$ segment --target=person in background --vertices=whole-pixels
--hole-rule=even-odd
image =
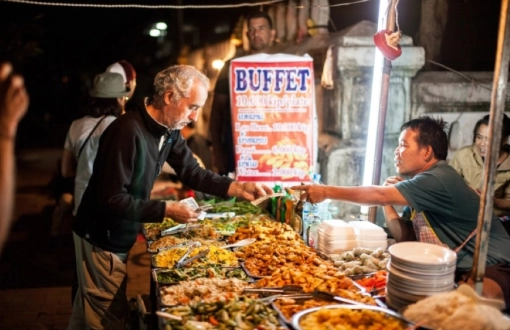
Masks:
[[[126,100],[127,91],[121,75],[117,73],[106,72],[97,75],[94,80],[94,84],[92,89],[89,93],[92,98],[92,103],[88,108],[85,116],[72,122],[67,134],[65,142],[61,166],[61,174],[64,179],[74,178],[74,190],[71,198],[74,202],[72,213],[75,217],[84,192],[91,176],[100,138],[105,129],[119,116],[123,113]],[[77,277],[72,283],[71,301],[74,302],[78,286]],[[62,219],[54,214],[52,227],[59,227]]]
[[[456,152],[449,164],[464,178],[468,185],[479,192],[483,183],[483,173],[484,161],[487,153],[489,133],[489,125],[490,115],[486,115],[475,123],[473,134],[473,144],[462,148]],[[510,133],[510,118],[504,113],[501,135],[501,142],[496,166],[494,200],[494,213],[502,220],[506,230],[510,234],[510,221],[508,221],[510,214],[510,145],[508,144]]]
[[[144,104],[136,111],[130,111],[117,119],[107,128],[101,137],[92,175],[79,207],[73,226],[79,288],[73,307],[69,329],[97,328],[123,329],[126,316],[129,310],[126,294],[127,255],[134,244],[142,223],[161,223],[167,216],[180,223],[196,222],[200,214],[186,204],[173,201],[149,200],[150,193],[165,161],[170,165],[184,184],[196,190],[223,197],[236,197],[251,200],[272,193],[272,189],[266,185],[250,182],[242,183],[216,174],[200,167],[179,130],[196,119],[207,98],[209,83],[208,78],[193,67],[184,65],[178,65],[167,68],[156,75],[154,82],[155,91],[152,97],[146,98]]]
[[[93,166],[99,144],[100,137],[107,127],[118,117],[122,114],[128,93],[121,75],[117,73],[105,72],[95,76],[93,88],[89,93],[92,98],[92,102],[85,116],[72,122],[67,134],[65,142],[61,168],[63,178],[75,177],[73,216],[76,215],[79,206],[84,192],[92,174]]]
[[[369,186],[347,187],[320,185],[296,186],[290,188],[303,192],[301,198],[313,203],[319,203],[328,198],[360,205],[373,206],[382,206],[388,228],[397,242],[413,240],[441,245],[457,251],[457,280],[467,279],[473,264],[475,249],[475,241],[480,197],[446,161],[448,146],[448,139],[444,130],[446,125],[443,120],[424,116],[404,123],[399,138],[399,144],[395,150],[395,166],[399,175],[387,178],[383,186]],[[510,305],[510,238],[504,230],[501,221],[494,215],[491,224],[491,229],[489,235],[487,260],[483,284],[483,296],[504,299],[508,309]],[[404,206],[402,217],[395,211],[394,205]],[[468,284],[474,285],[469,279]]]
[[[121,74],[127,90],[129,91],[126,97],[126,102],[132,99],[136,88],[136,72],[132,64],[124,59],[119,61],[112,64],[106,68],[106,72],[110,72],[117,73]]]
[[[22,76],[12,73],[13,69],[11,63],[0,63],[0,183],[0,255],[2,251],[13,220],[14,195],[15,183],[15,143],[17,128],[19,123],[27,111],[29,104],[29,97],[24,85],[24,80]]]
[[[70,153],[66,157],[67,167],[65,171],[69,171],[69,177],[62,177],[62,159],[59,160],[57,166],[57,172],[53,179],[56,204],[52,216],[52,224],[50,234],[50,247],[53,248],[59,247],[59,237],[62,224],[70,210],[74,216],[77,208],[74,204],[74,184],[75,178],[73,166],[73,160],[74,156]],[[132,98],[136,88],[136,72],[131,63],[125,60],[121,60],[112,64],[106,68],[105,72],[117,73],[121,75],[127,93],[124,100],[120,103],[122,107],[122,112],[125,112],[126,104],[128,100]],[[88,128],[84,123],[95,118],[88,115],[82,118],[82,123],[76,121],[75,134],[77,129],[84,129]],[[88,181],[92,168],[93,158],[88,171],[88,173],[84,178],[80,178],[81,181]],[[102,112],[104,107],[101,100],[95,103],[99,106],[95,114]],[[105,122],[102,128],[106,128],[107,124]],[[82,195],[84,188],[80,190]],[[99,140],[100,133],[97,137]],[[92,110],[89,107],[88,111]]]
[[[224,65],[218,76],[214,91],[214,96],[212,104],[209,128],[209,134],[212,145],[213,157],[212,159],[216,172],[221,175],[227,175],[235,171],[235,158],[234,145],[232,133],[231,108],[230,100],[229,77],[230,59]],[[274,41],[276,32],[273,28],[273,24],[270,17],[264,12],[255,12],[247,16],[247,22],[248,28],[247,35],[250,47],[250,53],[245,55],[264,53],[268,52]]]

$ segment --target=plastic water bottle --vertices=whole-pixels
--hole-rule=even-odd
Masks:
[[[314,216],[309,226],[308,231],[308,245],[313,248],[316,249],[318,248],[318,227],[320,223],[320,219],[316,216]]]
[[[312,211],[312,204],[309,202],[303,202],[302,213],[303,229],[302,233],[303,239],[305,243],[308,243],[308,229],[310,224],[310,220],[309,216]]]

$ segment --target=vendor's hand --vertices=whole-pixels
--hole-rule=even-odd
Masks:
[[[188,223],[192,223],[197,222],[199,216],[200,216],[201,212],[195,212],[189,205],[182,203],[170,201],[166,202],[165,217],[169,217],[176,222],[185,224]]]
[[[300,200],[308,202],[313,203],[313,204],[323,202],[326,198],[325,189],[328,187],[324,185],[313,184],[307,185],[293,186],[289,188],[292,190],[301,191],[300,196]]]
[[[397,183],[405,180],[404,178],[397,176],[389,176],[384,182],[383,186],[391,186]]]
[[[235,197],[239,197],[251,201],[263,196],[265,196],[269,194],[273,194],[273,190],[269,186],[262,184],[251,182],[246,182],[242,183],[235,180],[229,187],[228,192],[228,196]]]

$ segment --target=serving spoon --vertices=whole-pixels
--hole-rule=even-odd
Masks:
[[[209,329],[213,328],[213,325],[209,323],[205,322],[195,321],[189,320],[185,322],[191,325],[196,329]],[[155,313],[159,316],[166,319],[170,320],[183,321],[182,317],[171,314],[166,312],[160,311],[156,311]]]
[[[239,247],[243,247],[249,245],[253,243],[258,239],[254,238],[248,238],[239,241],[235,243],[223,246],[220,247],[225,249],[228,248]]]

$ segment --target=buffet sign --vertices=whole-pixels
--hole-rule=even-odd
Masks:
[[[236,179],[240,181],[271,182],[281,182],[288,185],[300,182],[310,182],[317,151],[317,127],[316,123],[313,62],[311,57],[282,54],[259,54],[237,58],[231,61],[229,76],[233,138],[235,150]]]

